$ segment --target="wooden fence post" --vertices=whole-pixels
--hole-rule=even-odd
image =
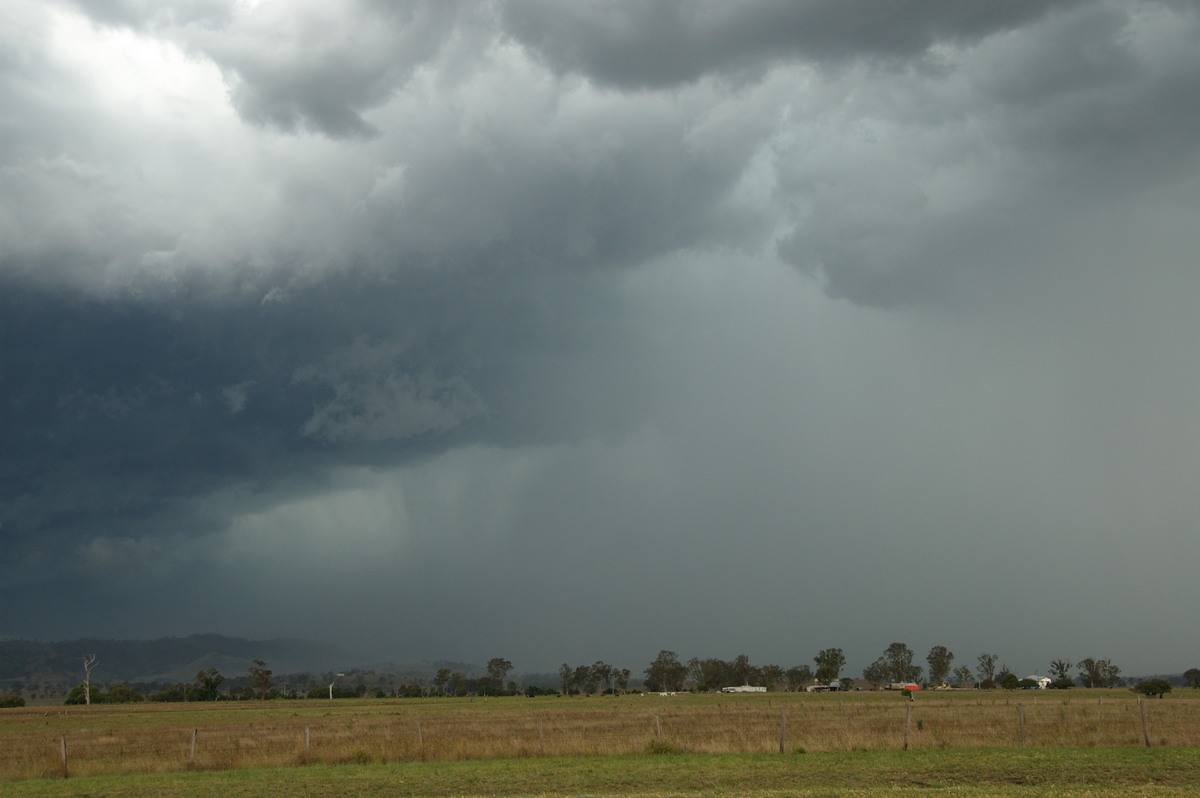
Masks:
[[[779,753],[785,753],[786,741],[786,711],[781,708],[780,715],[779,740]]]
[[[910,703],[906,705],[906,714],[904,730],[903,750],[909,750],[912,709],[913,705]]]
[[[1147,711],[1144,699],[1140,698],[1138,699],[1142,728],[1145,747],[1151,747],[1151,742],[1148,725]]]
[[[662,739],[662,726],[661,721],[660,714],[656,712],[655,714],[656,728],[656,737],[660,742]]]
[[[69,778],[68,764],[67,749],[65,733],[60,736],[60,747],[63,779]]]
[[[304,738],[305,742],[305,751],[308,752],[311,750],[311,735],[310,726],[306,725]]]
[[[198,729],[194,728],[192,732],[189,756],[189,762],[195,762],[195,757],[198,733]]]
[[[1025,720],[1025,712],[1023,704],[1018,704],[1019,716],[1019,725],[1021,745],[1022,748],[1028,748]]]

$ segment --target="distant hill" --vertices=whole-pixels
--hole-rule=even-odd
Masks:
[[[304,640],[285,638],[257,641],[212,634],[139,641],[88,639],[53,642],[18,640],[0,640],[0,682],[25,681],[75,684],[83,679],[81,659],[87,654],[97,656],[92,678],[95,683],[134,682],[191,682],[199,670],[212,667],[229,676],[243,675],[255,659],[264,659],[276,674],[342,670],[356,656],[338,648]]]

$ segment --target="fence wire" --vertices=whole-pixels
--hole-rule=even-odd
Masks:
[[[315,763],[379,762],[621,754],[675,751],[715,753],[881,750],[892,749],[1093,746],[1200,746],[1200,701],[1036,699],[1029,701],[918,700],[757,702],[750,700],[710,705],[672,704],[631,698],[575,707],[566,702],[499,711],[389,708],[330,713],[282,711],[263,720],[238,720],[236,713],[207,712],[204,724],[188,728],[186,715],[155,724],[156,712],[129,712],[123,716],[85,713],[58,729],[38,728],[36,709],[0,716],[0,778],[10,780],[92,774],[288,766]]]

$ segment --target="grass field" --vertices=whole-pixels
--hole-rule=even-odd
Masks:
[[[1139,702],[1129,691],[1076,691],[1059,693],[927,693],[910,702],[890,693],[661,696],[261,702],[0,709],[0,794],[25,795],[554,795],[898,795],[937,788],[958,795],[1200,795],[1200,702],[1195,690],[1162,700]]]
[[[981,796],[1179,796],[1200,794],[1200,750],[1193,748],[1139,748],[882,751],[812,754],[677,754],[402,763],[385,765],[310,766],[296,768],[91,777],[81,779],[24,781],[5,785],[0,791],[14,798],[48,798],[52,796],[105,796],[112,798],[153,795],[163,798],[236,798],[240,796],[585,796],[816,796],[841,798],[926,795]]]

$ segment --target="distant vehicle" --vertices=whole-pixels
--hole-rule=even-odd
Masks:
[[[889,690],[899,690],[918,691],[922,688],[919,684],[911,682],[902,683],[898,682],[896,683],[892,683],[885,688]]]

